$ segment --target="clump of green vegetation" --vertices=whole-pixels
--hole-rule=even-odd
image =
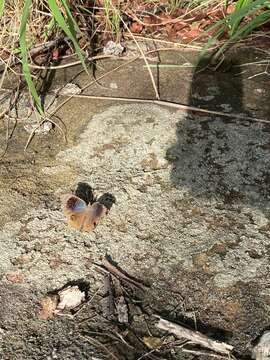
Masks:
[[[77,37],[81,33],[77,23],[71,13],[70,6],[66,0],[48,0],[46,3],[32,0],[24,0],[7,2],[0,0],[1,30],[2,30],[0,46],[2,50],[0,54],[1,59],[7,68],[15,57],[21,62],[23,74],[36,108],[40,115],[45,115],[32,76],[29,64],[29,49],[37,43],[38,39],[45,41],[55,31],[56,27],[66,34],[68,38],[73,45],[77,55],[86,69],[83,51],[81,49],[78,42]],[[10,54],[3,57],[3,49]],[[5,44],[9,43],[13,45],[9,49]],[[6,61],[2,60],[6,58]]]
[[[120,9],[115,7],[111,5],[111,0],[104,0],[104,10],[106,26],[106,30],[111,32],[114,38],[115,37],[117,41],[119,41],[121,36],[121,22]]]
[[[36,86],[32,71],[33,61],[31,51],[35,48],[62,36],[72,52],[76,54],[86,71],[84,48],[91,48],[93,36],[100,35],[97,40],[111,38],[120,42],[123,31],[127,30],[136,32],[143,31],[143,35],[147,36],[153,28],[156,33],[160,34],[166,25],[173,26],[179,21],[183,27],[190,28],[194,26],[193,35],[189,35],[188,41],[200,40],[200,35],[208,25],[203,25],[204,17],[211,13],[207,20],[207,24],[213,21],[207,31],[211,34],[211,38],[206,45],[204,51],[208,51],[210,47],[218,48],[215,55],[217,59],[230,45],[248,36],[265,24],[270,21],[270,5],[269,0],[240,0],[236,1],[200,0],[169,0],[161,6],[158,1],[153,0],[147,4],[142,0],[136,2],[120,1],[116,4],[110,0],[97,0],[93,3],[79,0],[16,0],[0,0],[0,67],[4,68],[0,82],[1,88],[6,72],[10,69],[15,72],[13,64],[21,64],[23,74],[38,113],[44,116],[44,112]],[[166,13],[166,17],[162,17],[160,12],[156,14],[152,10],[157,8]],[[148,17],[148,25],[145,21],[144,16]],[[50,48],[51,53],[55,48]],[[173,28],[169,29],[173,34]],[[181,36],[182,27],[179,31]]]
[[[218,44],[219,39],[226,36],[226,40],[219,46],[215,56],[218,59],[228,46],[250,35],[255,30],[270,21],[270,5],[269,1],[263,0],[238,0],[237,2],[231,3],[226,2],[226,9],[230,5],[234,5],[234,8],[231,14],[226,15],[223,19],[217,22],[208,29],[208,31],[214,32],[214,35],[207,44],[206,49],[214,44]]]
[[[169,4],[168,8],[170,13],[176,12],[175,11],[183,6],[183,1],[181,0],[168,0],[168,6]]]

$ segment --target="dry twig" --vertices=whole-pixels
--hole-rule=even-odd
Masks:
[[[112,281],[111,276],[109,273],[104,275],[104,288],[106,295],[106,302],[104,314],[108,319],[112,318],[114,314],[114,298],[112,286]]]
[[[150,67],[145,55],[142,49],[134,36],[125,22],[120,14],[119,15],[119,16],[124,27],[128,32],[133,39],[140,52],[143,59],[145,63],[149,73],[152,83],[155,92],[156,98],[157,99],[159,99],[160,98],[158,90],[154,79],[153,74]],[[115,11],[116,10],[114,6],[112,5]]]
[[[159,317],[159,321],[156,325],[157,328],[167,331],[173,334],[179,338],[184,338],[189,340],[196,344],[200,345],[204,347],[212,350],[218,353],[223,354],[229,355],[232,350],[233,350],[233,346],[226,343],[214,340],[199,332],[188,329],[182,326]]]
[[[270,122],[269,120],[249,116],[241,114],[229,113],[205,109],[193,106],[186,105],[163,100],[144,99],[132,98],[113,97],[105,96],[98,96],[79,94],[74,94],[73,97],[78,98],[92,99],[103,100],[110,100],[130,102],[141,103],[150,103],[177,109],[180,110],[184,110],[206,114],[215,115],[230,118],[235,118],[241,120],[251,121],[265,123],[269,124]]]
[[[202,351],[186,349],[183,349],[183,352],[190,353],[198,356],[200,355],[216,358],[221,359],[225,359],[229,360],[228,356],[221,355],[208,352],[209,351]]]
[[[142,290],[143,289],[145,289],[145,285],[135,280],[120,270],[115,266],[106,258],[104,258],[102,262],[104,267],[112,274],[118,278],[122,279],[132,284],[138,288]]]
[[[98,264],[93,264],[98,268],[103,272],[113,274],[118,280],[123,280],[130,283],[141,290],[143,290],[147,287],[145,285],[135,280],[124,273],[115,266],[109,262],[106,258],[103,259],[103,263],[102,265]]]

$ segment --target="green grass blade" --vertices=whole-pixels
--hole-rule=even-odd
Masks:
[[[31,0],[25,0],[21,18],[21,22],[19,32],[19,41],[22,60],[23,68],[23,73],[28,86],[30,92],[34,100],[36,108],[40,114],[44,114],[42,107],[40,98],[39,97],[34,84],[32,78],[30,70],[28,63],[28,54],[26,38],[27,24],[31,3]]]
[[[251,14],[256,11],[260,10],[262,8],[266,6],[267,1],[263,0],[256,0],[252,2],[248,4],[247,4],[239,9],[238,9],[235,11],[230,15],[228,17],[229,20],[232,24],[239,20],[239,18],[242,19],[247,16]]]
[[[2,16],[4,11],[5,1],[6,0],[0,0],[0,19]]]
[[[264,24],[270,20],[270,10],[266,11],[257,16],[249,22],[241,27],[234,35],[231,39],[234,40],[245,36],[249,34],[255,29]]]
[[[221,35],[228,32],[230,37],[224,44],[220,46],[215,56],[219,56],[228,46],[240,38],[248,35],[252,31],[265,23],[270,20],[269,10],[266,11],[265,8],[268,8],[269,1],[265,0],[239,0],[238,3],[239,9],[234,11],[233,13],[227,16],[213,25],[210,26],[202,35],[206,34],[212,30],[216,30],[214,34],[204,47],[202,51],[203,56],[207,50],[215,43],[216,43]],[[255,15],[253,19],[249,20],[249,22],[241,26],[241,23],[244,18],[251,15]],[[262,13],[257,16],[256,12],[264,10]]]
[[[66,11],[67,18],[68,24],[71,28],[71,30],[75,35],[75,31],[76,32],[80,34],[81,34],[81,32],[79,28],[77,23],[71,13],[70,8],[66,0],[61,0],[64,7]]]
[[[239,10],[244,7],[250,4],[253,0],[238,0],[236,3],[236,10]]]
[[[230,39],[221,46],[215,56],[218,57],[225,49],[228,45],[229,43],[233,43],[239,39],[244,37],[250,34],[253,30],[266,23],[270,20],[270,10],[268,10],[257,16],[248,23],[240,27],[230,38]]]
[[[66,22],[55,0],[48,0],[48,3],[53,16],[58,24],[66,34],[72,42],[74,46],[76,52],[86,72],[88,72],[88,70],[85,63],[84,57],[77,40],[75,31],[74,30],[72,26],[70,29],[70,27]],[[72,16],[73,21],[74,20],[75,23],[75,21]]]
[[[229,34],[232,35],[236,32],[240,24],[245,17],[248,16],[257,11],[264,8],[265,6],[266,1],[264,0],[250,1],[251,0],[244,1],[246,0],[241,0],[243,1],[238,2],[236,8],[236,9],[230,16],[226,18],[226,21],[228,25],[229,30]]]
[[[47,25],[45,25],[44,33],[45,35],[45,39],[47,40],[49,36],[53,31],[56,26],[55,19],[52,17]]]

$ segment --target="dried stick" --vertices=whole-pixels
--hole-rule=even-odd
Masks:
[[[149,73],[154,90],[155,91],[156,99],[158,99],[160,98],[158,90],[155,82],[154,77],[148,62],[144,53],[141,47],[138,43],[134,36],[127,25],[123,19],[119,13],[119,15],[120,19],[124,26],[124,27],[128,32],[131,36],[141,54],[142,57],[145,63]],[[114,9],[115,11],[116,9],[113,4],[111,4]]]
[[[121,271],[108,260],[109,259],[104,258],[102,262],[103,262],[103,264],[108,271],[117,277],[127,281],[131,283],[137,287],[141,289],[144,289],[145,286],[141,283],[135,280]]]
[[[228,354],[233,350],[233,346],[223,342],[216,341],[197,331],[190,330],[182,326],[161,318],[159,318],[159,322],[156,325],[157,328],[167,331],[173,334],[179,338],[184,338],[189,340],[204,347],[212,350],[218,353],[224,354]]]
[[[32,57],[49,50],[56,46],[58,46],[60,42],[68,41],[68,37],[58,36],[56,39],[42,43],[37,45],[33,48],[29,50],[29,56]]]
[[[86,302],[82,304],[82,305],[73,315],[73,317],[77,316],[85,306],[89,306],[94,299],[97,295],[101,288],[100,286],[95,292],[91,298]]]
[[[107,297],[106,301],[105,314],[103,315],[109,319],[113,317],[114,313],[114,296],[113,292],[111,274],[109,273],[104,275],[104,287],[105,293]]]
[[[183,16],[179,17],[164,21],[154,23],[150,23],[150,24],[144,22],[138,18],[136,14],[131,11],[127,12],[126,13],[126,14],[132,17],[137,22],[143,25],[144,26],[148,27],[163,26],[168,24],[180,22],[182,20],[183,23]],[[187,19],[184,20],[185,23],[193,22],[195,18],[194,16],[193,18]]]
[[[74,66],[79,65],[81,64],[81,60],[78,60],[73,62],[60,65],[54,66],[53,65],[49,66],[38,65],[30,63],[29,66],[29,67],[34,69],[49,70],[56,70],[70,67]],[[90,62],[98,60],[111,58],[112,59],[118,59],[117,57],[110,55],[98,55],[86,59],[88,63],[89,62]]]
[[[151,38],[139,35],[133,35],[132,38],[129,34],[125,34],[126,37],[129,37],[133,39],[133,37],[140,41],[148,41],[172,45],[177,48],[185,48],[189,49],[198,50],[198,51],[202,50],[202,46],[197,46],[189,44],[185,44],[183,43],[170,41],[162,39],[156,39],[151,37]]]
[[[122,64],[119,65],[105,73],[99,76],[99,77],[83,86],[81,90],[83,91],[90,87],[90,86],[95,84],[100,80],[107,76],[124,67],[140,59],[142,55],[138,55]],[[48,113],[49,118],[53,115],[61,108],[70,100],[74,97],[74,94],[72,94],[59,104],[53,111]],[[146,55],[161,51],[177,50],[179,49],[171,48],[165,48],[167,49],[161,48],[163,49],[156,49],[147,51],[145,54]]]
[[[40,44],[33,48],[29,50],[29,54],[30,58],[35,56],[41,53],[48,51],[63,41],[67,41],[68,40],[67,36],[66,38],[61,37],[57,37],[56,39],[49,41],[46,42],[42,44]],[[15,66],[21,63],[21,59],[18,57],[16,57],[10,62],[9,67]],[[0,67],[0,72],[5,71]]]
[[[209,351],[200,351],[187,349],[183,349],[183,352],[190,353],[198,356],[201,355],[202,355],[215,358],[222,359],[226,359],[228,360],[228,356],[226,355],[227,356],[221,355],[207,352]]]
[[[105,269],[101,266],[97,264],[94,264],[102,270],[105,271],[103,270],[107,271],[119,279],[119,278],[128,282],[132,284],[138,288],[142,290],[146,287],[141,283],[137,281],[125,274],[112,264],[105,258],[103,260],[103,265],[105,268]]]
[[[57,127],[63,135],[63,137],[66,144],[67,142],[67,140],[66,135],[62,128],[54,121],[51,119],[47,118],[43,118],[34,129],[33,129],[28,138],[26,144],[24,148],[24,151],[26,151],[35,134],[36,130],[39,128],[47,121],[51,123]]]
[[[94,80],[87,84],[83,87],[80,89],[83,91],[87,89],[89,87],[94,84],[98,81],[117,70],[131,63],[140,58],[140,56],[139,56],[134,59],[129,60],[128,62],[123,64],[119,65],[113,69],[100,76]],[[67,102],[73,98],[74,98],[74,94],[72,94],[59,104],[53,111],[48,113],[49,118],[50,117],[56,113],[59,109],[63,107]]]
[[[143,103],[148,103],[155,104],[172,108],[175,108],[179,110],[184,110],[197,112],[207,114],[220,116],[230,118],[235,118],[240,120],[244,120],[265,123],[269,124],[270,121],[264,119],[242,115],[243,114],[228,113],[217,111],[205,109],[193,106],[186,105],[163,100],[144,99],[132,98],[115,97],[103,96],[97,96],[81,94],[74,94],[73,97],[78,98],[105,100],[110,100],[130,102]]]
[[[153,349],[149,351],[138,358],[138,360],[142,360],[143,358],[150,357],[148,356],[155,352],[157,351],[157,349]]]

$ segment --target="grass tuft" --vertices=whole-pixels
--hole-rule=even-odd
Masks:
[[[181,0],[168,0],[168,7],[169,13],[173,13],[177,10],[183,6],[183,1]]]
[[[27,30],[27,25],[31,4],[31,0],[25,0],[24,6],[22,12],[21,23],[19,31],[19,41],[22,61],[23,69],[24,76],[28,86],[30,92],[34,100],[35,105],[39,113],[42,114],[44,113],[43,110],[41,103],[40,97],[39,97],[35,86],[32,79],[31,73],[28,62],[28,51],[26,38]]]
[[[263,0],[238,0],[235,4],[234,10],[231,14],[224,16],[226,17],[208,28],[208,32],[214,33],[214,36],[209,40],[204,49],[204,52],[214,44],[218,44],[220,38],[226,36],[227,38],[219,48],[214,57],[218,59],[227,48],[239,40],[245,38],[258,28],[270,21],[270,5],[269,1]]]
[[[112,0],[104,0],[104,13],[105,17],[106,27],[105,31],[108,31],[115,37],[116,41],[119,41],[121,36],[121,18],[120,11],[118,7],[112,6],[111,1]]]
[[[0,19],[2,17],[4,10],[5,4],[5,0],[0,0]]]
[[[70,47],[76,54],[87,72],[84,49],[91,52],[93,48],[100,49],[100,44],[93,44],[96,39],[106,41],[110,38],[120,42],[123,31],[131,35],[141,33],[144,37],[158,35],[159,41],[164,41],[164,35],[188,43],[195,40],[210,38],[203,51],[205,51],[214,46],[218,49],[216,53],[217,59],[232,44],[248,36],[265,24],[270,21],[270,5],[269,0],[240,0],[236,1],[222,0],[167,0],[161,4],[158,0],[128,2],[117,0],[100,0],[94,1],[70,0],[24,0],[10,1],[0,0],[0,66],[3,70],[0,82],[1,87],[6,72],[11,69],[19,77],[14,64],[22,64],[23,73],[38,112],[43,115],[42,106],[35,85],[35,79],[31,73],[29,63],[37,59],[32,53],[33,48],[45,46],[39,59],[48,68],[54,52],[60,56],[70,55]],[[65,39],[62,43],[53,42],[56,38]],[[54,43],[44,51],[46,43]],[[204,31],[211,22],[206,35]],[[71,45],[67,51],[66,41]]]
[[[86,71],[87,72],[89,71],[88,70],[85,63],[84,56],[77,40],[77,36],[76,32],[80,33],[79,27],[78,26],[71,13],[68,5],[66,1],[67,0],[61,0],[61,3],[66,13],[67,22],[65,19],[60,10],[56,1],[57,0],[48,0],[48,4],[52,14],[56,22],[59,26],[66,34],[73,44],[76,52]]]

